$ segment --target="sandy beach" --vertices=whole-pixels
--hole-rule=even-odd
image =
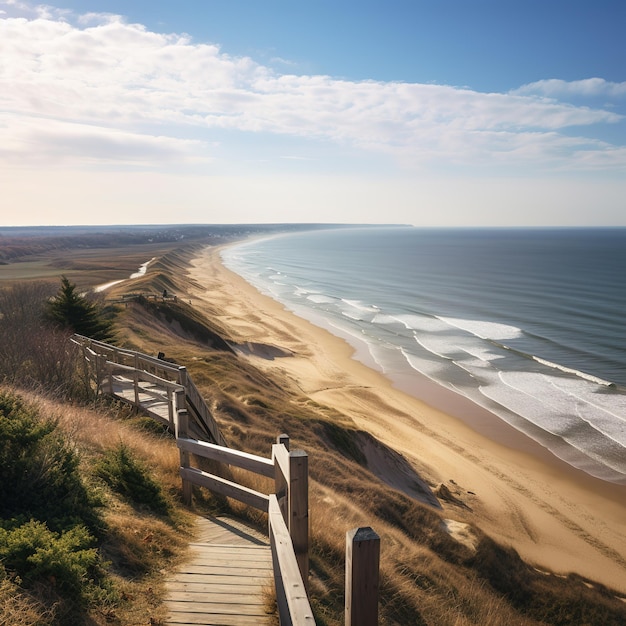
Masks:
[[[514,547],[526,561],[558,573],[576,573],[626,593],[626,487],[597,480],[561,462],[537,444],[471,403],[426,381],[397,381],[395,386],[381,374],[354,359],[354,350],[346,341],[286,310],[282,305],[264,295],[222,265],[218,248],[208,248],[190,265],[190,276],[198,285],[192,301],[228,329],[232,340],[252,346],[243,355],[258,367],[290,378],[306,395],[351,417],[356,427],[366,431],[404,456],[419,474],[433,489],[444,482],[465,506],[443,502],[443,517],[474,525],[500,543]],[[423,401],[404,391],[422,391]],[[255,344],[274,346],[274,350],[255,348]]]

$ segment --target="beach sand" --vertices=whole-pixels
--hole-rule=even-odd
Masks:
[[[290,378],[306,395],[351,417],[356,425],[405,457],[417,472],[433,489],[443,483],[465,506],[442,501],[442,517],[475,526],[500,543],[514,547],[524,559],[540,568],[563,574],[576,573],[626,593],[626,486],[603,482],[565,464],[537,444],[468,401],[422,380],[400,381],[394,386],[385,376],[354,359],[354,350],[346,341],[286,310],[282,305],[261,293],[221,263],[219,248],[208,248],[191,263],[190,276],[199,286],[193,295],[193,304],[221,322],[235,342],[251,342],[240,358],[250,359],[258,368]],[[420,394],[429,404],[411,395]],[[389,476],[387,482],[394,485],[394,476]]]

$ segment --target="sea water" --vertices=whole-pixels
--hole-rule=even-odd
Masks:
[[[419,397],[422,376],[474,402],[536,441],[568,463],[606,481],[626,484],[626,229],[421,229],[409,227],[373,227],[299,232],[250,241],[224,249],[222,256],[225,265],[296,313],[326,327],[352,342],[357,356]]]

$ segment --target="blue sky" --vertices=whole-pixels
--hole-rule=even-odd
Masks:
[[[398,222],[429,226],[626,225],[626,3],[616,0],[466,0],[358,2],[251,0],[158,2],[103,0],[67,1],[52,5],[0,0],[0,220],[3,225],[42,224],[273,222]]]

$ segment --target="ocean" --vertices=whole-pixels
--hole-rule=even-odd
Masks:
[[[423,229],[408,227],[370,227],[305,231],[248,241],[223,249],[222,262],[262,292],[275,298],[289,309],[351,342],[357,358],[384,373],[402,389],[421,398],[424,378],[465,397],[545,447],[560,459],[602,480],[626,485],[626,229]]]

